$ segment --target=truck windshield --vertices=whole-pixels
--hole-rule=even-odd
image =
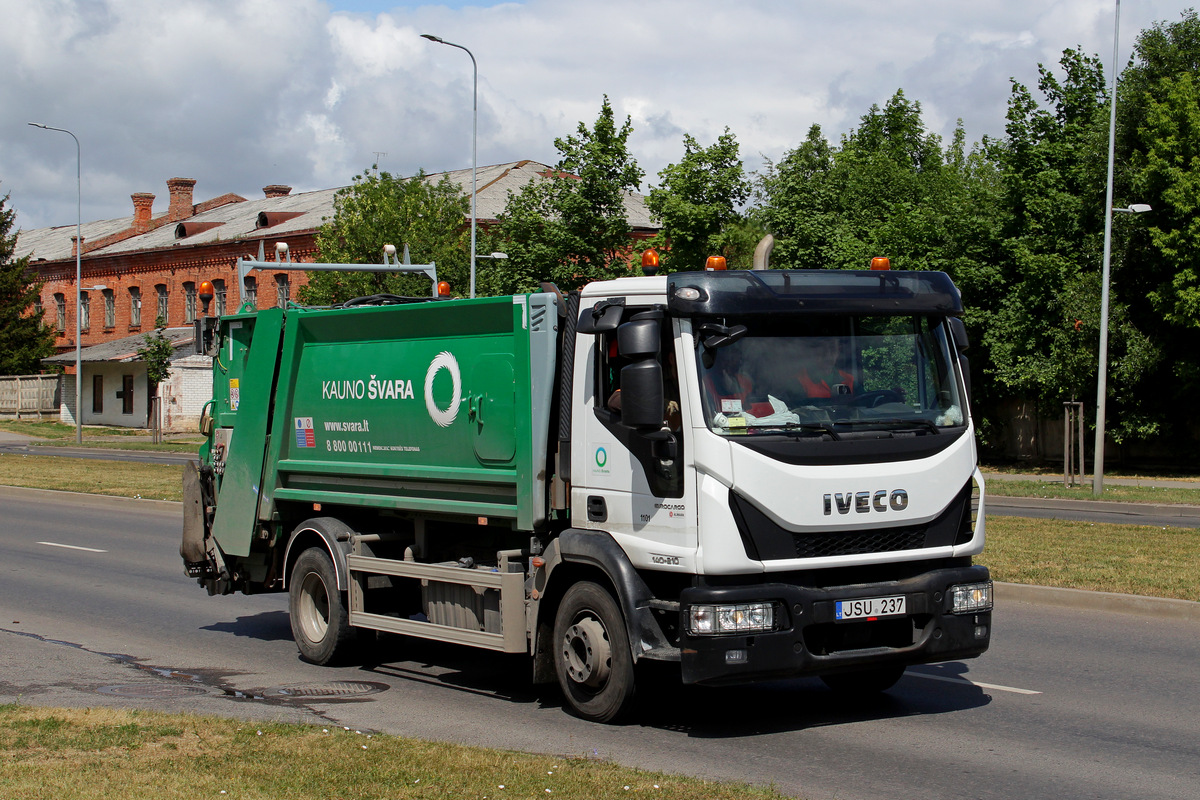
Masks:
[[[697,322],[697,357],[705,422],[710,429],[722,435],[777,435],[834,439],[876,437],[882,432],[904,436],[933,434],[966,424],[964,406],[951,356],[950,338],[943,318],[923,316],[841,316],[798,319],[792,316],[773,315],[769,317],[723,318],[715,322],[728,328],[745,324],[747,333],[729,345],[706,347],[704,327]]]

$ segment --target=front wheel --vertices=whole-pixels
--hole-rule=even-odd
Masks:
[[[303,658],[318,665],[327,665],[343,659],[349,652],[354,639],[354,632],[349,624],[346,594],[338,590],[334,565],[328,553],[321,547],[313,547],[304,551],[297,560],[292,572],[289,590],[289,613],[293,635]]]
[[[828,688],[840,694],[848,696],[860,696],[880,693],[889,689],[897,683],[905,671],[905,664],[896,664],[849,672],[819,676]]]
[[[557,679],[570,709],[580,717],[599,722],[615,721],[627,710],[634,695],[634,668],[623,615],[612,595],[597,583],[584,582],[572,586],[565,595],[556,615],[554,630],[554,656]]]

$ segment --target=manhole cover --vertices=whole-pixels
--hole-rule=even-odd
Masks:
[[[358,697],[382,692],[390,688],[387,684],[375,682],[353,681],[332,681],[328,682],[301,684],[268,688],[264,693],[267,697],[309,699]]]
[[[130,684],[128,685],[114,685],[101,687],[97,690],[99,693],[124,697],[143,699],[160,699],[184,697],[208,693],[205,687],[141,684]]]

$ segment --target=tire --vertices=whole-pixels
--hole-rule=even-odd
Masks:
[[[883,692],[895,685],[904,674],[905,664],[895,664],[850,672],[822,675],[821,679],[831,691],[847,696],[864,696]]]
[[[554,628],[553,648],[556,676],[570,711],[581,718],[606,723],[619,719],[629,708],[635,692],[634,669],[624,618],[613,596],[597,583],[581,582],[568,589],[557,611]]]
[[[329,555],[322,547],[311,547],[300,555],[291,573],[289,588],[289,614],[293,635],[301,655],[305,660],[322,666],[343,661],[350,653],[356,637],[354,629],[349,625],[346,593],[338,591],[335,568]]]

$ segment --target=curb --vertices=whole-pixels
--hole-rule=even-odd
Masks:
[[[183,506],[180,501],[145,499],[64,491],[0,485],[0,498],[27,499],[45,502],[88,502],[110,508],[118,507],[128,509],[130,503],[154,511],[178,511]]]
[[[985,500],[985,507],[1035,509],[1055,509],[1080,512],[1086,511],[1122,514],[1134,517],[1151,515],[1155,516],[1189,518],[1200,518],[1200,506],[1190,505],[1131,503],[1121,502],[1046,498],[1006,497],[988,495]]]
[[[1200,623],[1200,602],[1074,589],[994,582],[995,601],[1048,605],[1078,610],[1114,612],[1154,618]]]

